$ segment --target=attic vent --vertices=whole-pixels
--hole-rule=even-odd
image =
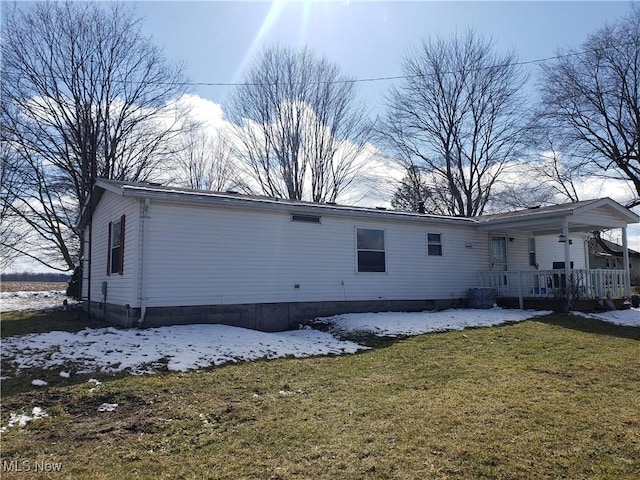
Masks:
[[[528,207],[529,210],[533,210],[541,208],[540,207],[540,205],[535,205],[537,206],[532,206]]]
[[[379,210],[383,211],[388,209],[385,207],[378,206],[374,208],[377,210]]]
[[[235,190],[228,190],[224,193],[231,194],[238,194],[239,192]]]
[[[321,217],[319,216],[311,215],[295,214],[291,214],[291,221],[295,222],[316,223],[318,224],[321,223]]]

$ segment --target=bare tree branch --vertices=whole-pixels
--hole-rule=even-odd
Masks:
[[[522,87],[526,79],[517,63],[514,53],[498,57],[492,52],[493,44],[470,31],[461,38],[430,39],[423,42],[420,48],[411,52],[403,60],[403,70],[406,80],[404,84],[392,89],[387,99],[388,111],[380,130],[383,139],[395,158],[408,169],[417,164],[425,174],[431,195],[425,199],[427,212],[463,216],[474,216],[482,213],[490,200],[492,192],[508,161],[516,157],[524,133]]]
[[[548,133],[558,140],[559,147],[564,153],[563,165],[568,170],[579,168],[592,175],[598,175],[607,178],[626,178],[635,188],[635,197],[630,199],[627,206],[640,205],[640,7],[633,4],[630,13],[615,25],[605,26],[589,37],[579,50],[569,50],[570,55],[559,56],[555,62],[543,65],[542,102],[541,120]]]
[[[249,178],[256,185],[259,192],[270,196],[297,199],[306,199],[318,202],[333,201],[354,182],[363,165],[370,130],[364,110],[355,104],[355,85],[339,72],[338,67],[323,58],[318,58],[308,49],[295,51],[282,47],[266,48],[244,79],[244,83],[235,89],[230,106],[230,115],[237,127],[238,155],[244,160]]]
[[[20,201],[11,203],[9,209],[26,223],[40,244],[49,245],[49,257],[40,260],[58,268],[72,269],[77,265],[81,247],[75,227],[75,220],[97,177],[127,180],[149,180],[161,174],[166,160],[173,152],[172,138],[179,132],[183,113],[173,108],[174,102],[185,91],[181,68],[168,64],[159,49],[141,35],[139,20],[131,8],[119,3],[107,4],[68,2],[62,3],[44,2],[3,7],[2,52],[2,126],[4,147],[13,151],[25,180],[21,185],[12,186],[11,195]]]
[[[234,161],[233,152],[230,142],[223,132],[219,130],[213,134],[200,128],[194,128],[180,137],[180,150],[175,154],[176,167],[175,172],[177,184],[189,188],[204,190],[219,191],[233,190],[242,187],[242,183],[239,177],[239,171]]]

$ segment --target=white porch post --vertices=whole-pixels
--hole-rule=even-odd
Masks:
[[[624,268],[625,296],[628,300],[631,298],[630,272],[630,263],[629,258],[628,243],[627,228],[626,226],[622,228],[622,235],[623,257]]]
[[[566,217],[563,219],[562,232],[564,236],[564,246],[565,282],[564,289],[567,303],[566,307],[569,307],[570,298],[569,294],[571,269],[570,268],[570,253],[569,230],[568,221]]]
[[[565,273],[569,279],[570,271],[570,250],[569,233],[568,220],[565,218],[563,221],[562,232],[564,239],[564,251]]]

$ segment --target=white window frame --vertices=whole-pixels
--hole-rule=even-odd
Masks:
[[[361,274],[386,274],[388,271],[387,263],[386,240],[386,229],[367,227],[355,227],[355,246],[356,254],[355,263],[356,273]],[[358,230],[366,230],[382,232],[383,248],[381,249],[375,249],[359,248],[358,241]],[[366,252],[383,253],[383,270],[360,270],[360,252]]]
[[[439,232],[426,232],[426,252],[427,256],[432,257],[444,257],[443,238],[443,234]],[[439,253],[431,253],[429,247],[438,245],[439,249]],[[433,236],[437,235],[439,240],[438,242],[429,240],[429,237],[433,235]]]

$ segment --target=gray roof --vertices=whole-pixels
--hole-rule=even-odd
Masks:
[[[424,221],[463,225],[475,225],[484,230],[499,228],[524,229],[528,226],[542,224],[556,232],[559,224],[557,220],[569,216],[576,216],[597,209],[606,208],[608,214],[615,218],[615,225],[619,226],[640,221],[639,217],[614,201],[608,198],[542,207],[471,218],[435,215],[379,208],[350,206],[331,203],[319,203],[230,192],[217,192],[169,186],[152,183],[122,181],[98,179],[78,222],[81,228],[89,221],[89,211],[96,207],[105,190],[125,197],[157,199],[165,201],[256,209],[283,210],[300,213],[319,214],[323,213],[337,215],[392,219],[410,221]],[[580,224],[580,228],[598,229],[607,225],[584,225]]]
[[[477,225],[477,220],[470,218],[424,214],[416,212],[401,211],[384,208],[350,206],[333,203],[320,203],[230,192],[218,192],[160,185],[154,183],[117,181],[113,180],[98,179],[95,185],[89,200],[93,209],[96,207],[105,190],[125,197],[157,199],[179,203],[203,204],[254,209],[285,210],[296,213],[305,213],[319,215],[323,213],[336,215],[383,218],[412,221],[423,221],[428,220],[432,222],[467,225]],[[79,223],[80,227],[88,223],[88,203],[83,210]]]

